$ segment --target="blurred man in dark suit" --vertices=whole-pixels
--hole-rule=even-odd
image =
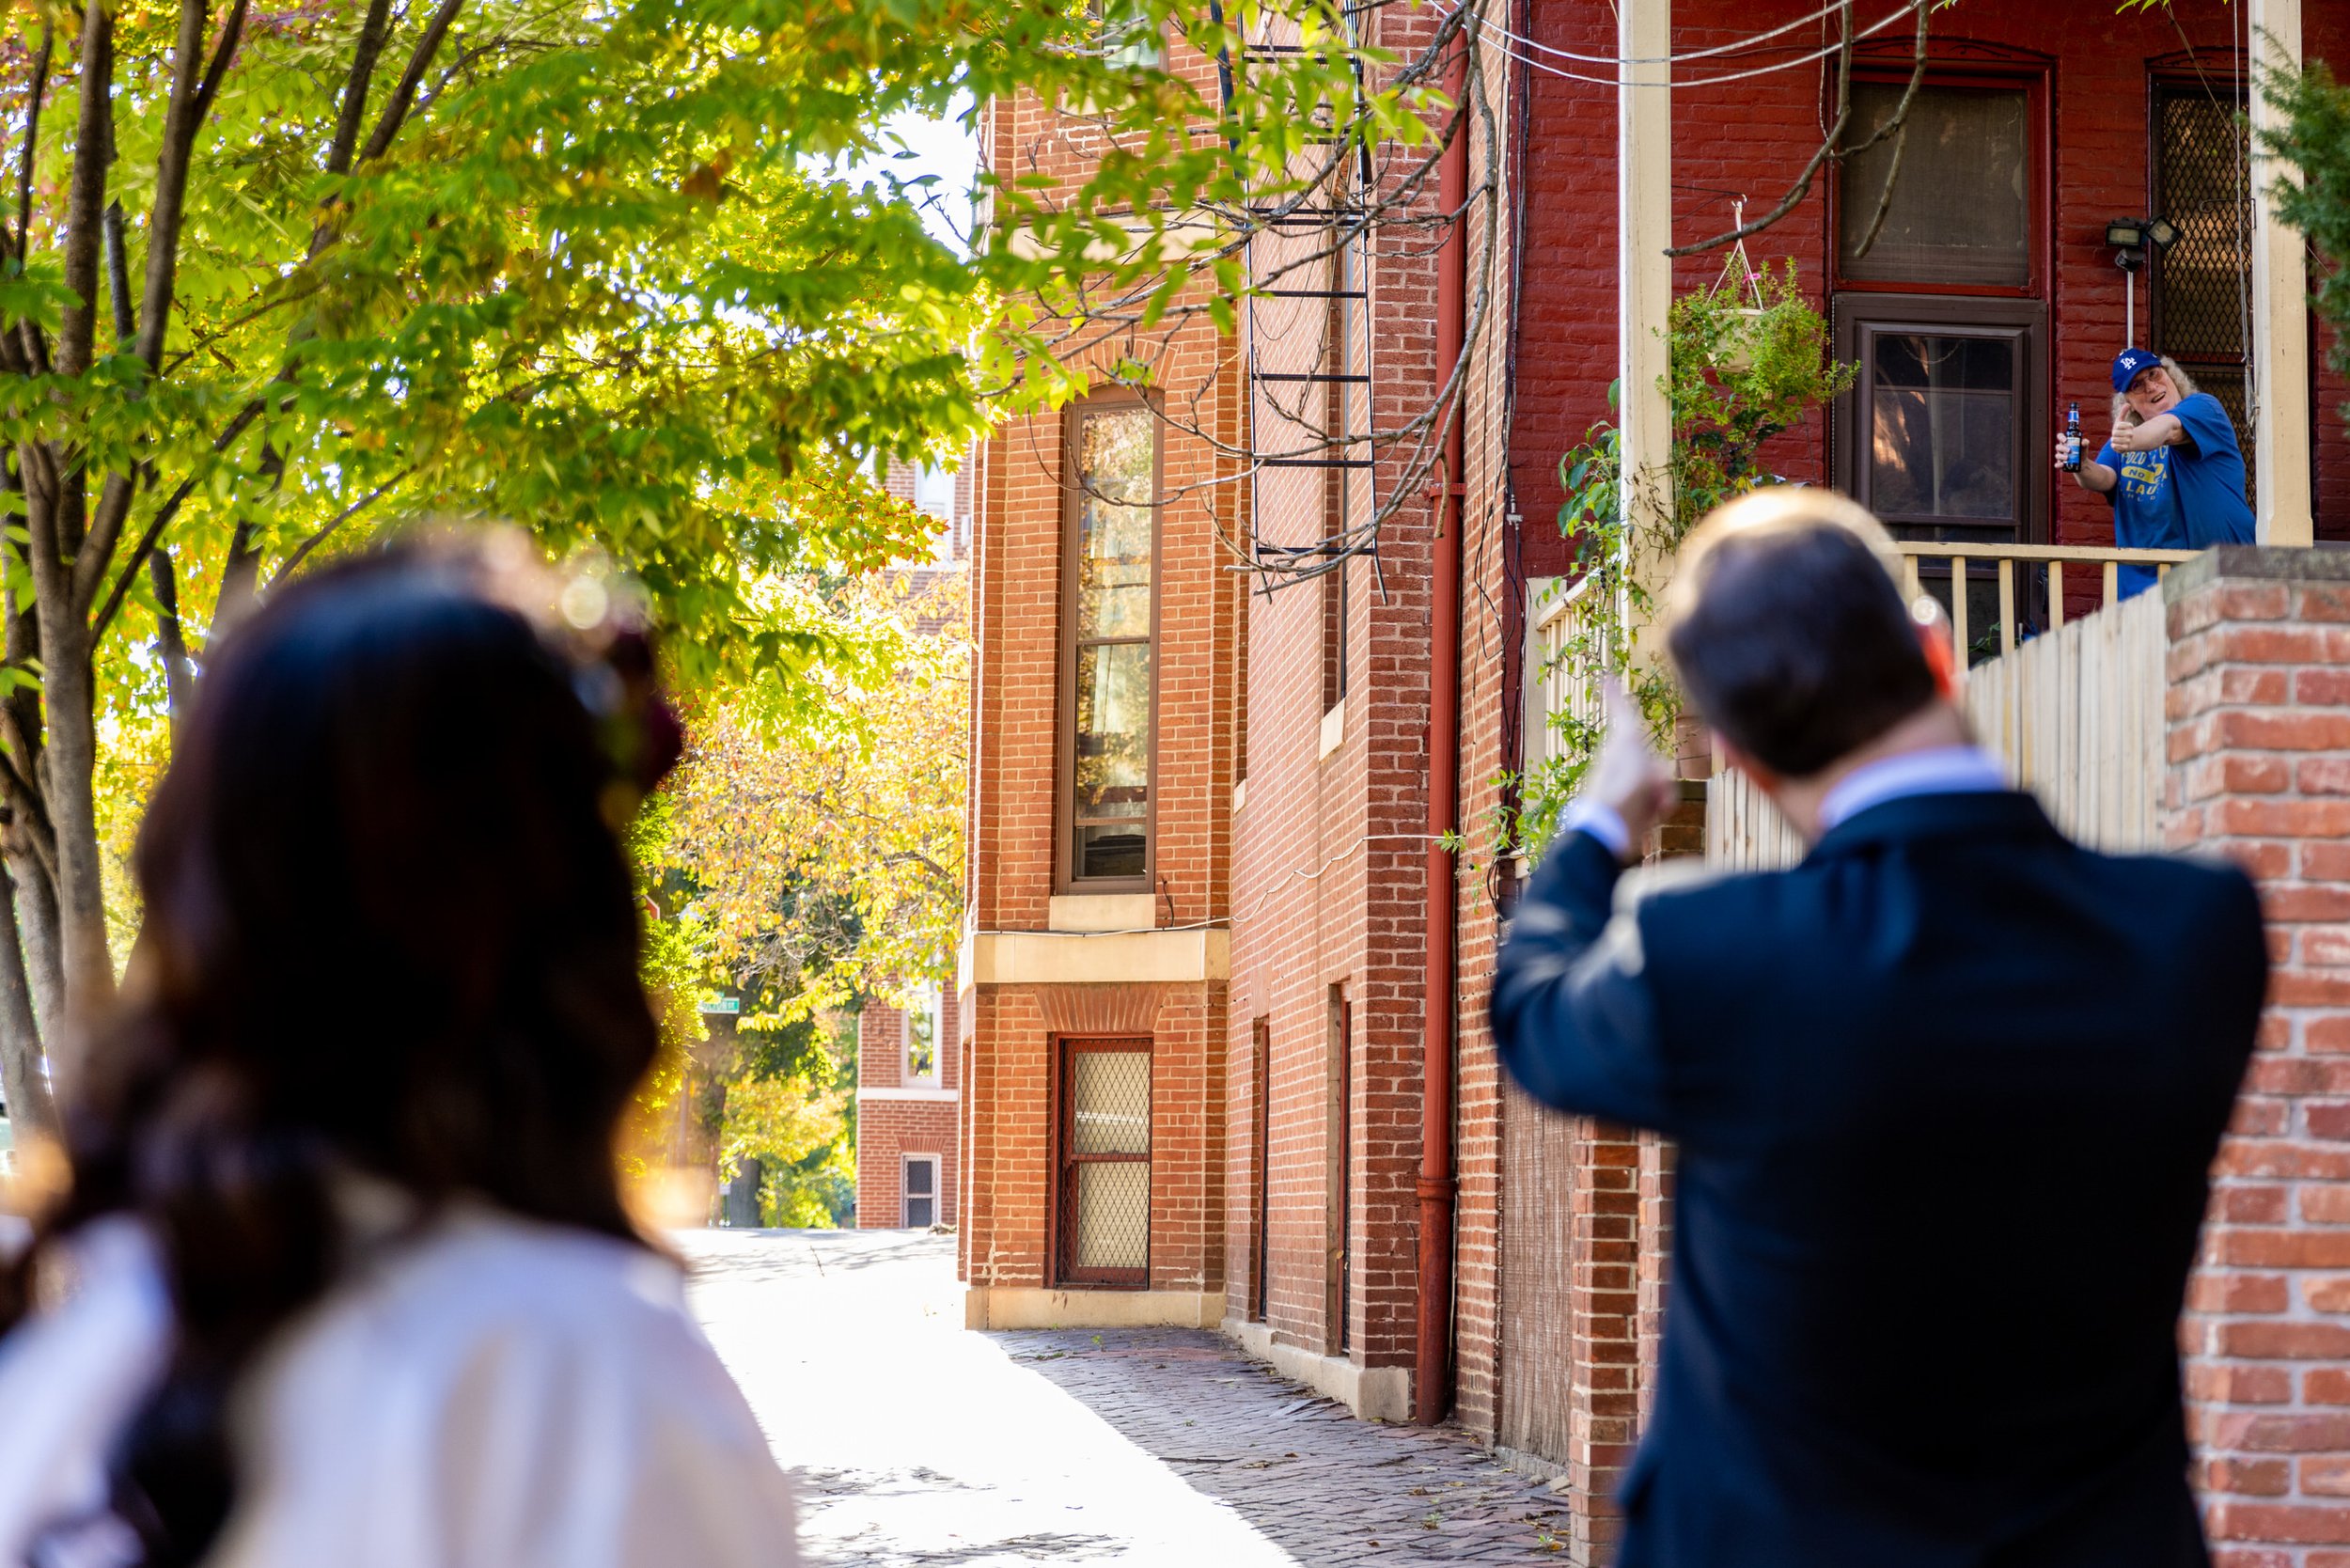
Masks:
[[[1746,497],[1710,518],[1686,543],[1667,608],[1667,639],[1689,702],[1812,848],[1791,870],[1644,886],[1622,874],[1670,792],[1632,720],[1615,724],[1593,782],[1520,905],[1496,982],[1492,1015],[1505,1062],[1548,1105],[1662,1131],[1680,1142],[1671,1293],[1654,1414],[1623,1489],[1622,1568],[2198,1568],[2208,1559],[2188,1487],[2175,1330],[2214,1155],[2253,1040],[2267,965],[2256,895],[2242,873],[2212,862],[2095,854],[2068,841],[1971,740],[1955,701],[1955,661],[1930,601],[1904,604],[1885,532],[1857,506],[1820,490],[1772,490]]]

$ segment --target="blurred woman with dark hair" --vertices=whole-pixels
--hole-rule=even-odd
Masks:
[[[791,1498],[748,1407],[683,1310],[678,1268],[640,1238],[623,1211],[613,1157],[619,1121],[658,1042],[638,973],[638,909],[616,832],[679,755],[643,635],[619,621],[596,578],[558,583],[517,535],[399,545],[318,573],[273,598],[212,667],[142,831],[134,865],[147,916],[117,1014],[97,1032],[83,1090],[64,1114],[72,1184],[0,1294],[0,1562],[28,1568],[662,1568],[795,1562]]]

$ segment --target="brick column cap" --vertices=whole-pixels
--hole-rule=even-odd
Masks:
[[[2198,590],[2222,579],[2318,582],[2350,582],[2350,547],[2323,544],[2311,547],[2293,547],[2229,544],[2211,547],[2194,558],[2172,568],[2161,583],[2166,604],[2176,604]]]

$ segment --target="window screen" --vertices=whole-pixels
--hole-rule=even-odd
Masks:
[[[1839,206],[1839,271],[1845,279],[1927,285],[2026,286],[2030,282],[2031,180],[2029,97],[2022,88],[1921,86],[1907,114],[1897,174],[1891,137],[1842,164]],[[1853,139],[1860,141],[1891,119],[1906,84],[1856,82],[1852,88]],[[1865,251],[1861,248],[1890,176],[1894,180],[1883,225]]]
[[[1157,423],[1143,406],[1081,411],[1074,422],[1077,478],[1071,611],[1074,620],[1073,653],[1073,880],[1127,880],[1147,876],[1152,754],[1153,631],[1156,511]]]

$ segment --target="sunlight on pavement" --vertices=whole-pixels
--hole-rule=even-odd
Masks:
[[[800,1482],[803,1548],[813,1563],[892,1565],[1070,1562],[1294,1568],[1295,1560],[1222,1503],[1204,1496],[1055,1384],[1014,1363],[995,1338],[964,1330],[951,1237],[905,1232],[686,1231],[670,1238],[695,1269],[691,1307],[750,1400],[779,1460]]]

